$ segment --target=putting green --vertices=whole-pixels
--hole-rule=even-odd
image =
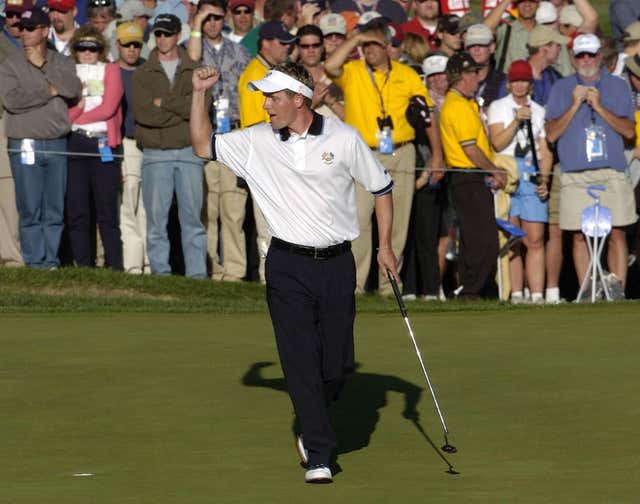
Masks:
[[[270,322],[266,315],[77,314],[57,315],[2,315],[0,367],[0,424],[2,429],[1,502],[16,503],[265,503],[302,502],[555,503],[635,503],[640,489],[640,443],[634,433],[640,414],[638,363],[640,315],[636,306],[623,304],[596,310],[586,307],[414,315],[412,321],[458,453],[448,456],[430,446],[427,435],[437,448],[443,444],[442,431],[402,320],[397,314],[359,315],[357,325],[357,355],[360,367],[334,411],[340,444],[339,472],[333,485],[311,486],[302,483],[304,471],[298,466],[291,431],[292,414],[279,366],[265,364],[277,361]],[[459,475],[447,474],[446,456]]]

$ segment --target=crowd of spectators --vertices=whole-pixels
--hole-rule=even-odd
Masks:
[[[449,297],[496,297],[500,283],[503,297],[515,303],[561,303],[560,280],[563,262],[574,264],[577,283],[586,275],[589,256],[579,220],[583,209],[592,203],[585,189],[592,184],[605,185],[602,201],[614,215],[606,258],[609,280],[625,286],[629,268],[640,254],[640,232],[636,229],[640,172],[640,3],[632,0],[613,0],[608,11],[613,36],[605,37],[591,0],[499,0],[481,16],[438,0],[5,0],[0,37],[0,264],[53,269],[68,264],[84,267],[102,266],[135,274],[172,274],[171,243],[180,242],[186,276],[224,281],[252,280],[251,257],[256,257],[256,278],[264,282],[264,261],[270,240],[269,225],[252,201],[246,183],[220,162],[202,160],[193,154],[189,130],[193,70],[200,66],[215,66],[222,75],[208,96],[211,123],[218,135],[269,120],[261,93],[246,86],[276,65],[295,60],[314,78],[312,108],[318,113],[338,118],[355,128],[395,181],[392,247],[402,269],[404,299],[445,300]],[[370,275],[375,231],[372,195],[357,185],[356,198],[361,235],[353,242],[358,292],[377,289],[382,296],[392,293],[385,274]],[[507,267],[497,274],[499,235],[496,219],[501,213],[526,234],[508,253]],[[178,216],[178,236],[171,235],[172,208]],[[317,153],[330,163],[331,152]]]

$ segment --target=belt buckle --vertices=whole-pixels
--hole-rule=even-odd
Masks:
[[[314,247],[313,252],[313,259],[315,260],[319,260],[320,258],[318,256],[318,248]]]

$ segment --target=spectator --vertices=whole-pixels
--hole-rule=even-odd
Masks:
[[[632,92],[633,102],[635,106],[636,131],[635,142],[633,142],[632,150],[630,154],[631,162],[629,167],[632,180],[635,184],[634,190],[636,205],[636,213],[640,212],[640,185],[638,182],[638,171],[640,168],[640,55],[636,55],[627,59],[625,66]],[[632,248],[629,257],[629,267],[640,258],[640,226],[637,222],[632,244]]]
[[[116,45],[124,92],[122,103],[123,114],[122,143],[124,156],[121,167],[122,175],[122,201],[120,209],[120,227],[123,246],[123,265],[126,272],[134,274],[150,273],[150,268],[146,250],[146,213],[142,199],[141,186],[141,175],[142,153],[137,147],[134,137],[135,133],[135,121],[132,103],[132,81],[134,70],[144,63],[141,54],[144,44],[143,31],[140,25],[134,21],[126,21],[117,26]]]
[[[548,211],[546,202],[549,192],[549,180],[553,157],[546,143],[544,125],[544,108],[531,99],[533,88],[533,74],[531,66],[525,60],[517,60],[511,64],[508,74],[508,95],[493,102],[489,109],[489,125],[490,139],[495,152],[515,157],[520,176],[516,190],[511,196],[510,221],[526,233],[521,243],[526,249],[526,260],[523,268],[523,252],[520,242],[514,248],[510,263],[511,293],[511,303],[523,303],[524,280],[523,269],[526,274],[527,284],[531,292],[531,301],[536,304],[544,302],[543,294],[545,273],[544,238],[544,224],[547,220]]]
[[[253,28],[255,7],[255,0],[231,0],[229,3],[228,8],[232,21],[233,31],[225,36],[235,43],[240,43],[247,33]]]
[[[325,56],[327,58],[343,43],[346,38],[347,31],[346,26],[346,21],[342,15],[334,13],[326,14],[320,18],[319,26],[322,31]]]
[[[617,76],[621,76],[625,67],[626,58],[632,58],[636,55],[640,54],[640,21],[635,21],[625,28],[622,41],[623,43],[623,51],[618,56],[616,67],[612,73]]]
[[[479,82],[478,93],[478,98],[480,106],[486,111],[493,101],[502,96],[501,89],[505,82],[505,74],[495,68],[493,56],[495,49],[495,44],[493,34],[489,28],[483,24],[476,24],[469,27],[465,39],[465,49],[480,67],[478,71]]]
[[[386,49],[390,42],[390,35],[386,22],[381,19],[374,19],[338,48],[325,63],[325,70],[342,89],[345,99],[345,122],[356,128],[394,179],[393,203],[394,209],[392,247],[397,257],[402,254],[406,240],[415,181],[415,150],[411,143],[415,137],[415,131],[408,121],[405,113],[412,97],[420,96],[431,109],[433,104],[424,85],[415,71],[407,66],[389,59]],[[353,248],[357,272],[357,290],[363,292],[369,274],[372,252],[372,236],[371,219],[374,201],[373,196],[356,184],[356,204],[358,208],[361,234],[353,243]],[[437,131],[435,115],[432,111],[429,115],[432,126],[425,130],[435,153],[428,168],[442,168],[440,141]],[[385,271],[379,271],[379,290],[382,295],[391,295],[391,289]],[[357,46],[362,48],[364,60],[347,61],[348,57]],[[442,172],[438,172],[433,174],[437,178]]]
[[[9,138],[8,147],[13,150],[9,155],[14,179],[19,219],[20,237],[23,259],[26,265],[36,267],[55,268],[59,266],[58,250],[64,223],[64,197],[66,188],[67,166],[66,156],[60,153],[65,152],[67,147],[65,137],[71,127],[67,116],[67,101],[77,98],[81,92],[81,84],[76,76],[74,62],[46,47],[50,23],[49,16],[42,8],[35,8],[22,13],[20,21],[23,50],[10,55],[0,66],[0,94],[6,113],[6,133]]]
[[[118,11],[121,22],[131,21],[138,25],[141,29],[144,37],[143,42],[145,42],[148,37],[150,29],[150,20],[153,15],[153,10],[147,6],[140,0],[125,0],[121,5]],[[112,54],[113,59],[117,60],[119,56],[117,49],[116,37],[117,35],[115,31],[112,38],[113,45]],[[141,51],[139,56],[146,59],[150,50],[147,44],[143,44]],[[132,42],[136,42],[137,40],[132,39]]]
[[[504,23],[500,24],[503,15],[506,10],[511,4],[511,0],[501,0],[497,7],[488,15],[484,22],[490,28],[496,32],[497,43],[496,56],[496,66],[498,70],[503,72],[507,69],[513,61],[520,59],[526,59],[527,55],[527,51],[526,47],[529,33],[536,25],[536,13],[538,6],[538,0],[514,0],[517,12],[517,19],[511,24]]]
[[[413,4],[413,18],[401,26],[406,34],[413,33],[422,36],[428,43],[431,50],[436,50],[438,41],[436,34],[437,32],[438,18],[440,14],[439,0],[415,0]]]
[[[447,301],[442,286],[442,282],[446,266],[446,249],[448,242],[448,232],[452,224],[452,214],[448,199],[448,191],[443,178],[433,177],[428,168],[432,152],[423,128],[414,128],[417,134],[414,143],[416,151],[416,170],[415,191],[412,210],[412,222],[405,250],[406,260],[403,270],[404,288],[403,299],[413,300],[420,293],[426,301],[435,300]],[[445,70],[448,58],[441,53],[433,52],[425,58],[422,66],[428,90],[438,114],[448,88]]]
[[[558,28],[558,10],[552,2],[548,1],[540,1],[537,8],[535,17],[536,25],[547,25],[553,28]]]
[[[327,7],[327,1],[323,0],[300,0],[301,7],[297,21],[298,28],[308,25],[318,25],[321,17],[331,11]]]
[[[387,52],[390,59],[396,61],[407,64],[407,59],[404,53],[404,34],[401,29],[400,25],[393,23],[389,23],[389,29],[391,38],[390,43],[387,47]]]
[[[547,106],[547,135],[550,142],[556,142],[561,166],[560,225],[562,230],[571,232],[573,236],[573,255],[578,279],[581,283],[587,272],[589,257],[584,236],[581,232],[581,216],[583,209],[593,203],[586,190],[590,184],[603,184],[607,189],[600,194],[602,204],[612,211],[613,227],[608,242],[608,269],[617,276],[624,286],[626,280],[628,253],[624,228],[636,221],[633,189],[625,174],[624,139],[633,139],[635,134],[633,106],[626,82],[610,75],[601,65],[600,41],[595,35],[585,34],[577,36],[573,44],[573,56],[576,74],[558,81],[553,87]]]
[[[414,33],[409,33],[404,35],[404,40],[403,44],[405,63],[412,67],[420,74],[422,73],[422,63],[427,55],[430,51],[430,47],[424,38]]]
[[[76,0],[48,0],[49,14],[51,22],[52,30],[50,30],[49,40],[53,44],[58,52],[66,56],[71,56],[71,50],[70,41],[79,25],[74,21],[77,14]]]
[[[562,34],[566,36],[573,36],[576,32],[585,33],[595,33],[598,27],[598,17],[597,13],[591,4],[589,0],[574,0],[573,5],[566,5],[560,10],[559,17],[559,29]]]
[[[438,50],[449,57],[462,49],[462,39],[459,24],[461,19],[456,15],[451,14],[443,16],[439,19],[437,28]]]
[[[94,211],[105,255],[105,265],[115,270],[123,270],[122,247],[118,215],[118,205],[121,176],[119,159],[115,159],[113,153],[121,153],[122,101],[123,90],[119,66],[114,63],[107,63],[108,48],[105,39],[96,28],[88,25],[77,29],[70,42],[71,52],[76,64],[76,72],[83,85],[82,99],[68,111],[71,124],[71,134],[68,141],[69,152],[66,203],[67,224],[74,263],[82,267],[95,267],[95,259],[92,255],[92,240],[95,230],[91,225],[91,216]]]
[[[625,28],[634,22],[640,19],[640,3],[635,0],[611,0],[609,7],[609,18],[614,38],[618,41],[620,49],[622,47],[622,41]]]
[[[543,26],[537,26],[530,32],[527,44],[529,55],[528,61],[532,68],[533,76],[533,84],[534,88],[532,96],[533,100],[540,105],[545,106],[547,102],[552,88],[555,82],[562,78],[559,72],[552,67],[558,60],[561,51],[561,47],[566,45],[570,40],[566,37],[562,36],[558,31],[550,27],[542,25]]]
[[[177,45],[181,28],[180,20],[172,14],[164,14],[156,17],[153,29],[157,47],[150,53],[149,59],[134,72],[132,86],[133,93],[132,101],[136,123],[135,138],[143,150],[142,173],[142,187],[144,204],[147,214],[147,249],[152,273],[160,275],[170,274],[167,226],[169,211],[175,190],[177,200],[186,275],[195,278],[206,278],[207,236],[200,219],[203,201],[203,162],[194,155],[191,147],[189,128],[190,101],[192,92],[191,77],[196,64],[188,56],[187,51]]]
[[[295,25],[298,18],[299,8],[299,3],[295,0],[270,0],[264,3],[264,22],[274,21],[279,21],[283,23],[288,33]],[[251,57],[255,57],[260,51],[259,42],[262,24],[257,26],[247,33],[242,40],[242,44],[248,51]]]
[[[492,193],[489,187],[502,188],[506,181],[505,171],[495,166],[493,153],[475,99],[479,80],[477,71],[480,67],[469,54],[463,52],[449,59],[446,70],[449,87],[441,112],[440,121],[443,148],[447,166],[454,170],[450,179],[452,199],[459,222],[460,236],[460,254],[458,265],[462,290],[459,297],[469,299],[481,297],[495,297],[497,293],[495,282],[496,262],[498,251],[498,240]],[[474,173],[478,168],[483,173]]]
[[[188,14],[187,9],[182,0],[156,0],[156,6],[155,6],[153,19],[155,20],[160,14],[170,14],[179,18],[181,24],[188,24]]]
[[[404,9],[398,3],[393,0],[335,0],[331,3],[332,11],[336,13],[349,12],[354,12],[360,16],[365,13],[375,11],[379,13],[390,22],[401,24],[407,22],[407,16]]]
[[[240,127],[238,83],[240,77],[250,60],[249,54],[244,47],[221,36],[227,6],[225,0],[201,0],[194,22],[194,30],[189,41],[188,50],[191,59],[208,67],[215,67],[224,77],[215,84],[212,89],[214,104],[212,119],[216,133],[223,134]],[[227,166],[217,161],[209,161],[205,166],[205,176],[207,187],[207,216],[208,252],[212,266],[212,276],[213,280],[240,281],[246,274],[246,247],[243,226],[246,210],[247,192]],[[221,263],[218,253],[218,219],[220,219],[222,243],[221,247],[225,263]]]
[[[324,115],[344,119],[344,107],[342,93],[339,87],[334,84],[326,75],[322,61],[323,47],[323,37],[321,29],[314,25],[307,25],[298,30],[297,41],[297,47],[299,54],[299,62],[310,74],[314,82],[313,95],[311,108]]]
[[[88,23],[104,35],[107,41],[111,36],[111,32],[115,30],[116,8],[112,0],[90,0],[89,7],[87,11]]]
[[[16,205],[15,185],[11,175],[11,168],[7,151],[7,138],[5,134],[4,113],[0,102],[0,264],[17,266],[22,265],[18,233],[19,233],[18,216]],[[4,3],[4,26],[0,33],[0,64],[10,55],[22,50],[20,36],[19,23],[22,12],[31,8],[33,3],[29,0],[17,0],[10,3]]]

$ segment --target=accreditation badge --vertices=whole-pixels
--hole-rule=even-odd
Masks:
[[[599,161],[607,159],[606,142],[606,135],[603,127],[594,125],[591,126],[585,129],[585,137],[586,139],[585,143],[586,155],[588,162]]]
[[[215,107],[216,129],[216,133],[219,134],[226,133],[231,131],[231,125],[229,109],[230,107],[229,99],[224,97],[220,97],[213,102]]]
[[[382,154],[386,154],[390,155],[394,153],[394,148],[392,138],[392,131],[390,127],[385,127],[379,132],[378,145],[378,151]]]

